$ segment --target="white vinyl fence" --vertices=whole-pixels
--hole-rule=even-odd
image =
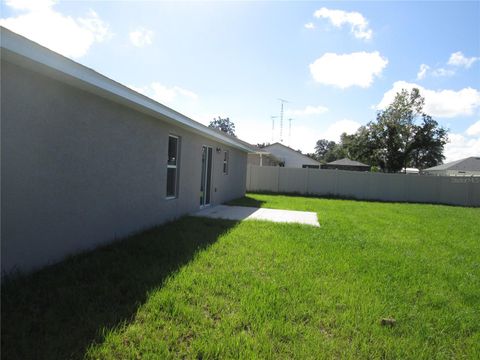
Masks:
[[[480,177],[464,177],[430,176],[407,174],[390,174],[336,170],[292,168],[264,166],[264,167],[249,165],[247,171],[247,191],[256,192],[290,193],[370,200],[431,203],[436,203],[467,206],[480,206]]]

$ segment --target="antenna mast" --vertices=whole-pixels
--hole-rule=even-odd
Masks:
[[[288,103],[288,101],[280,98],[277,99],[281,102],[280,123],[280,142],[284,143],[283,142],[283,121],[284,107],[284,103]]]
[[[271,116],[272,122],[272,143],[274,142],[274,138],[275,122],[275,118],[277,118],[277,116]]]

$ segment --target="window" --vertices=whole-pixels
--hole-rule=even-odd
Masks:
[[[167,185],[166,194],[167,198],[176,198],[178,194],[177,185],[178,187],[178,167],[179,161],[178,157],[179,151],[179,138],[170,134],[168,142],[168,149],[167,172]]]
[[[319,165],[310,165],[304,164],[303,163],[302,168],[320,169],[318,168],[320,168]]]
[[[223,173],[227,175],[228,175],[228,167],[229,155],[228,151],[224,151],[223,168]]]

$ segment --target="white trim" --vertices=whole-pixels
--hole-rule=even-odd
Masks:
[[[7,29],[0,27],[1,33],[1,57],[14,63],[25,67],[32,68],[40,72],[44,71],[59,80],[134,108],[194,132],[211,139],[233,147],[242,151],[251,152],[249,148],[231,138],[218,133],[178,112],[147,97],[95,71],[56,53],[38,44]],[[43,69],[37,65],[43,65]],[[55,74],[51,69],[59,73]]]

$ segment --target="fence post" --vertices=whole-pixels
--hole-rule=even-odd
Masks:
[[[335,174],[334,172],[335,176],[334,177],[335,181],[334,192],[334,196],[337,196],[339,194],[338,185],[338,169],[335,169]]]
[[[280,175],[280,171],[281,167],[279,165],[277,168],[276,188],[276,192],[278,193],[279,191],[279,187]]]
[[[308,168],[306,168],[304,183],[304,194],[308,194],[308,187],[309,179],[310,169]]]

